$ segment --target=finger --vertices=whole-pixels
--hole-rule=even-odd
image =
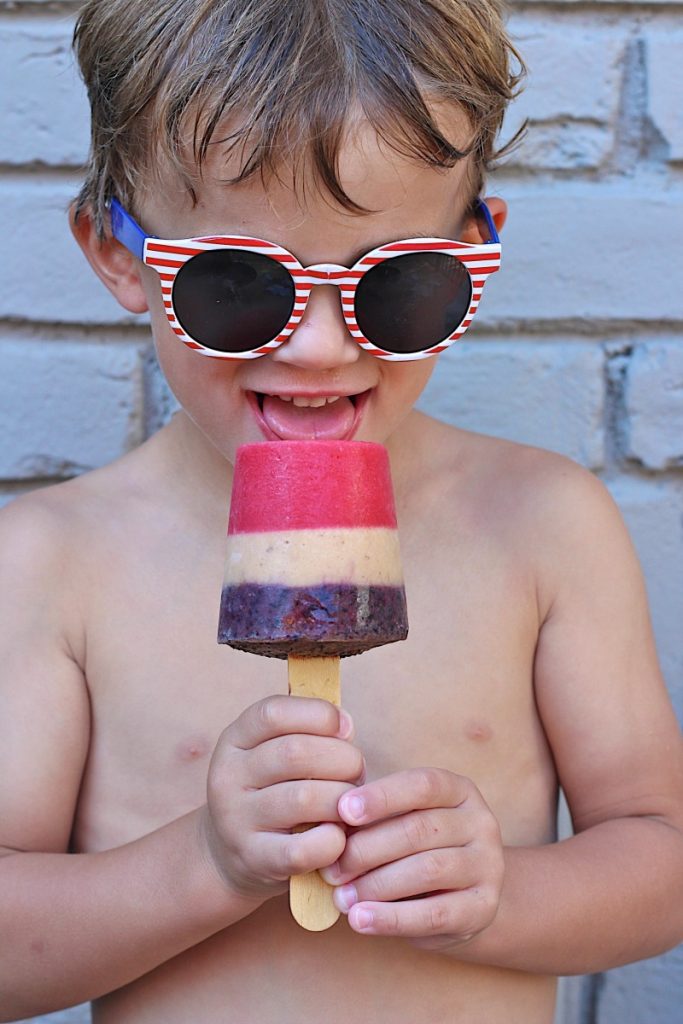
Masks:
[[[355,782],[363,776],[364,760],[361,752],[346,740],[296,733],[282,736],[266,741],[248,753],[245,772],[251,786],[262,788],[287,780],[314,779]]]
[[[305,733],[349,739],[353,733],[353,724],[350,715],[329,702],[313,698],[278,695],[272,695],[248,707],[225,731],[224,736],[233,745],[242,749],[251,749],[269,739],[290,733]]]
[[[437,936],[450,936],[455,944],[468,941],[490,924],[495,916],[497,904],[494,894],[484,894],[472,889],[466,891],[441,893],[399,903],[365,902],[356,904],[348,913],[348,923],[354,931],[366,934],[421,939]]]
[[[249,852],[249,860],[252,871],[260,873],[265,880],[272,879],[282,881],[293,875],[303,874],[327,865],[338,858],[343,849],[346,838],[344,830],[338,825],[326,822],[300,833],[256,833],[251,842]]]
[[[339,885],[365,874],[391,861],[397,861],[414,854],[430,850],[464,846],[471,841],[473,834],[473,815],[461,807],[456,809],[444,808],[416,811],[383,821],[358,830],[349,837],[343,854],[339,862],[326,871],[325,878],[330,884]]]
[[[342,797],[340,804],[340,815],[349,825],[362,825],[414,810],[442,807],[457,807],[464,803],[474,791],[473,783],[469,779],[439,768],[415,768],[393,774],[360,787]]]
[[[341,823],[337,807],[340,795],[349,786],[342,782],[323,782],[316,780],[306,780],[293,782],[285,782],[254,792],[250,800],[249,813],[253,828],[261,831],[288,830],[302,824],[325,822],[334,822]]]
[[[390,902],[444,890],[463,890],[475,885],[481,876],[476,850],[466,847],[432,850],[394,861],[337,888],[335,892],[335,901],[340,909],[348,912],[351,906],[359,902],[376,901]]]

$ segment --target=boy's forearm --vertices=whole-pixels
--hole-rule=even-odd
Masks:
[[[252,912],[262,901],[229,894],[202,853],[198,835],[201,819],[198,810],[139,840],[113,850],[90,854],[15,853],[0,858],[0,963],[1,1021],[10,1021],[86,1001],[120,987]]]
[[[492,925],[469,943],[442,950],[460,960],[488,964],[531,972],[558,975],[592,973],[660,954],[680,942],[683,935],[683,834],[678,829],[656,818],[614,818],[562,842],[537,848],[507,848],[505,880],[499,911]]]

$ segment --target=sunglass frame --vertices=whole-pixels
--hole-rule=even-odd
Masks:
[[[386,243],[367,252],[350,269],[336,264],[323,263],[304,267],[293,254],[279,244],[256,238],[231,234],[182,239],[164,239],[148,235],[115,198],[110,204],[112,235],[135,256],[156,271],[160,279],[164,307],[172,332],[188,347],[209,357],[241,360],[259,358],[286,342],[301,321],[313,287],[320,284],[333,284],[340,288],[342,313],[351,335],[361,348],[386,361],[412,361],[436,355],[449,347],[466,332],[478,307],[486,279],[501,268],[501,245],[490,212],[483,201],[477,202],[492,238],[481,244],[438,238],[412,238]],[[252,350],[227,352],[209,348],[188,334],[180,324],[173,305],[173,286],[178,273],[188,261],[205,251],[233,249],[263,254],[285,266],[294,281],[295,299],[290,318],[277,336]],[[380,262],[413,252],[436,252],[453,256],[466,268],[471,281],[471,298],[469,307],[455,331],[437,344],[424,350],[405,353],[391,352],[376,345],[361,332],[355,317],[355,293],[362,276]]]

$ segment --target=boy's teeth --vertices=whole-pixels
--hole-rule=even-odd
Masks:
[[[338,400],[339,396],[319,396],[315,397],[295,396],[288,396],[280,395],[279,398],[284,401],[291,401],[295,407],[311,407],[318,408],[327,404],[331,404]]]

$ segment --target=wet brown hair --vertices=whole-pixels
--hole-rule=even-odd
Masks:
[[[437,167],[450,167],[471,152],[471,198],[480,193],[486,172],[496,157],[495,142],[507,103],[514,96],[525,69],[503,28],[501,0],[86,0],[77,21],[73,42],[92,110],[91,149],[85,180],[76,202],[77,213],[90,206],[100,235],[105,231],[107,202],[114,196],[134,212],[136,194],[153,180],[155,166],[173,166],[192,196],[209,146],[217,143],[240,154],[241,170],[226,182],[237,183],[258,172],[265,178],[287,164],[295,175],[306,161],[318,186],[349,212],[364,212],[343,189],[338,176],[338,156],[352,107],[360,108],[382,139],[400,153]],[[426,100],[457,104],[467,115],[472,135],[461,150],[445,137],[433,117]]]

